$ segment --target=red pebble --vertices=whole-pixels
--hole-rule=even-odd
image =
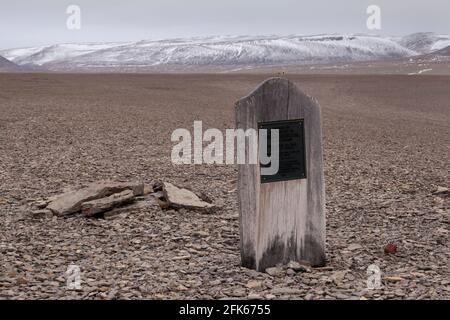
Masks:
[[[394,244],[391,243],[387,244],[384,248],[385,255],[386,254],[392,254],[396,253],[397,249],[397,246]]]

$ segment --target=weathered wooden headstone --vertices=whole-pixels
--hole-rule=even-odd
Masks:
[[[264,82],[253,92],[236,103],[236,129],[279,129],[279,169],[276,175],[261,175],[262,164],[238,164],[238,189],[240,220],[241,257],[243,266],[261,271],[278,264],[293,261],[309,262],[314,266],[323,266],[325,262],[325,207],[322,148],[321,111],[317,101],[301,92],[292,82],[282,78],[273,78]],[[248,144],[246,144],[246,154],[248,151]]]

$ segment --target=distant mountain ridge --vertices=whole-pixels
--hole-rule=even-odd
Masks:
[[[450,57],[450,46],[444,48],[434,52],[433,54],[437,56]]]
[[[450,35],[440,35],[433,33],[416,33],[401,38],[398,42],[401,45],[420,54],[424,54],[433,52],[439,50],[448,46],[450,46]]]
[[[12,72],[21,71],[22,69],[21,67],[7,59],[1,56],[0,57],[0,72]]]
[[[431,33],[418,33],[402,37],[386,37],[366,35],[338,35],[292,36],[266,36],[204,37],[184,39],[175,39],[118,43],[61,44],[49,46],[4,50],[0,54],[20,65],[34,66],[54,71],[96,71],[109,70],[118,71],[179,69],[186,70],[202,67],[223,68],[250,68],[264,66],[314,64],[384,60],[412,57],[440,50],[450,45],[450,36]]]

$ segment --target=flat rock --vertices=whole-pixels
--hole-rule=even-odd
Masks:
[[[302,290],[297,289],[288,287],[278,287],[280,288],[276,288],[272,289],[271,293],[275,295],[300,295],[303,293]]]
[[[114,208],[133,202],[136,199],[132,190],[126,190],[119,193],[112,194],[112,195],[107,197],[91,201],[85,202],[81,205],[81,209],[82,213],[86,216],[91,216],[108,211]]]
[[[233,290],[230,294],[230,296],[240,298],[245,297],[247,294],[245,289],[235,289],[237,290]]]
[[[62,216],[72,214],[81,211],[82,203],[94,200],[110,196],[112,194],[121,192],[125,190],[131,190],[134,196],[139,196],[144,194],[144,184],[140,183],[133,183],[111,182],[103,181],[101,182],[94,183],[85,188],[79,189],[81,190],[70,191],[59,196],[51,202],[46,208],[50,210],[56,215]]]
[[[158,200],[162,208],[172,208],[177,209],[184,208],[196,210],[210,211],[210,210],[214,209],[214,205],[205,201],[201,200],[195,193],[187,189],[177,187],[170,183],[164,183],[158,182],[152,187],[156,191],[155,196]]]
[[[50,202],[49,200],[44,201],[44,200],[40,201],[39,201],[35,203],[36,208],[41,209],[43,209],[47,207]]]
[[[290,276],[292,276],[296,274],[296,273],[292,268],[291,270],[290,268],[286,270],[286,274]]]
[[[291,269],[296,272],[310,272],[311,270],[310,266],[306,265],[307,264],[302,264],[296,261],[292,261],[286,266],[290,269]]]
[[[248,300],[262,300],[263,298],[260,294],[254,293],[250,293],[247,297]]]
[[[262,281],[252,280],[250,280],[246,285],[247,288],[251,289],[260,288],[262,285]]]
[[[351,251],[358,250],[359,250],[363,248],[360,244],[354,243],[355,244],[350,244],[347,248],[347,250]]]
[[[384,253],[387,254],[393,254],[397,252],[397,247],[396,245],[392,243],[388,243],[384,248]]]
[[[53,215],[52,211],[45,209],[41,209],[39,210],[35,210],[31,212],[32,217],[35,218],[49,218],[53,216]]]
[[[388,276],[384,277],[384,280],[388,282],[399,282],[403,280],[403,278],[398,276]]]
[[[146,184],[144,185],[143,194],[144,196],[150,194],[154,192],[153,188],[152,187],[152,186]]]
[[[344,270],[342,271],[336,271],[331,275],[331,279],[336,285],[340,285],[344,280],[347,273],[348,272]]]
[[[433,195],[448,195],[450,192],[448,188],[440,186],[439,186],[433,191]]]
[[[284,271],[283,270],[281,267],[272,267],[265,269],[265,272],[270,275],[273,276],[279,276],[283,275]]]

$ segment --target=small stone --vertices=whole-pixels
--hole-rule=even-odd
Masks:
[[[221,284],[223,282],[220,280],[214,280],[210,282],[210,286],[216,286]]]
[[[415,277],[425,277],[426,275],[426,274],[418,272],[411,272],[410,274]]]
[[[251,289],[260,288],[262,286],[262,282],[261,281],[251,280],[246,284],[247,289],[248,288]]]
[[[284,274],[282,273],[284,273],[282,268],[280,267],[270,267],[265,270],[266,273],[272,276],[280,276]]]
[[[41,210],[36,210],[31,212],[32,217],[35,218],[49,218],[53,217],[53,213],[49,210],[45,209],[39,209]]]
[[[189,260],[191,257],[191,255],[184,255],[182,256],[178,256],[171,259],[174,261],[185,260]]]
[[[210,234],[208,232],[199,230],[200,231],[194,231],[193,234],[194,236],[201,237],[208,237]]]
[[[200,199],[206,202],[211,203],[213,202],[211,198],[206,193],[202,192],[200,192],[198,196],[199,196]]]
[[[250,293],[247,297],[247,299],[252,300],[261,300],[263,299],[262,296],[256,293]]]
[[[423,265],[421,266],[419,266],[418,269],[424,271],[429,271],[433,269],[431,266]]]
[[[188,288],[180,284],[181,285],[177,286],[177,290],[180,291],[184,291],[188,290]]]
[[[47,207],[47,205],[51,202],[49,201],[39,201],[35,203],[36,208],[41,209],[43,209]]]
[[[397,247],[396,245],[392,243],[388,243],[384,248],[384,253],[387,254],[393,254],[397,252]]]
[[[338,293],[334,294],[334,297],[339,300],[347,300],[349,297],[346,295],[341,293]]]
[[[446,195],[450,194],[450,192],[448,188],[440,186],[439,186],[431,193],[434,195]]]
[[[286,287],[282,287],[280,288],[274,288],[271,292],[272,294],[279,295],[299,295],[303,293],[302,290],[297,289],[293,288]]]
[[[109,300],[112,300],[116,298],[118,291],[119,290],[114,289],[112,290],[108,293],[108,294],[106,298]]]
[[[437,228],[435,231],[436,234],[443,235],[447,235],[449,232],[450,231],[444,228]]]
[[[145,184],[144,186],[143,193],[144,196],[148,195],[154,192],[153,188],[149,185]]]
[[[362,249],[363,248],[360,244],[356,244],[357,243],[353,244],[350,244],[347,248],[347,250],[351,251],[358,250]]]
[[[296,274],[296,272],[292,269],[288,269],[286,272],[287,275],[292,276]]]
[[[299,264],[301,263],[294,261],[292,261],[286,266],[296,272],[311,272],[311,270],[309,266],[304,264]]]
[[[401,297],[405,296],[405,293],[400,289],[396,290],[394,293],[397,297]]]
[[[325,267],[317,267],[313,269],[320,272],[334,271],[333,270],[335,269],[332,267],[327,266]]]
[[[398,282],[403,280],[403,278],[398,276],[388,276],[384,277],[384,280],[388,282]]]
[[[17,294],[12,290],[5,290],[7,291],[2,291],[2,295],[4,296],[11,297],[15,296]]]
[[[333,273],[331,277],[332,281],[337,285],[341,285],[344,280],[347,273],[347,271],[337,271]]]
[[[120,213],[118,209],[115,209],[104,213],[104,219],[109,221],[119,219],[123,219],[127,217],[128,215],[128,213],[123,211],[124,210],[120,210]]]
[[[231,295],[234,297],[243,297],[247,296],[246,290],[244,289],[237,289],[233,291]]]

